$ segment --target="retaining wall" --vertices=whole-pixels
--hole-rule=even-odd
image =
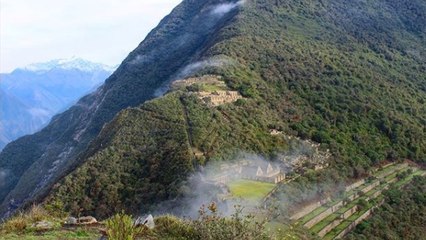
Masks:
[[[367,193],[368,192],[374,188],[380,185],[380,181],[377,181],[375,182],[361,190],[363,193]]]
[[[311,228],[312,227],[322,220],[338,210],[342,205],[343,207],[343,201],[341,201],[326,210],[315,217],[303,225],[306,226],[304,227]]]
[[[346,187],[345,190],[347,192],[352,190],[364,184],[365,183],[365,179],[361,179],[363,180],[360,180]]]
[[[336,236],[336,240],[337,238],[341,238],[343,237],[351,231],[362,221],[367,218],[372,214],[373,210],[374,209],[370,209],[353,222],[345,229]]]
[[[328,232],[332,231],[332,230],[346,219],[353,215],[353,214],[357,212],[358,208],[359,207],[355,205],[355,206],[351,208],[345,212],[338,218],[322,229],[318,234],[320,237],[324,237]]]
[[[383,178],[402,169],[409,166],[408,165],[407,163],[406,163],[404,163],[398,166],[392,171],[387,172],[379,174],[377,177],[379,178]]]
[[[299,211],[291,216],[290,218],[291,220],[295,220],[299,219],[304,216],[308,214],[317,208],[322,206],[323,205],[327,203],[332,199],[328,198],[327,199],[316,202],[315,202],[304,207]]]

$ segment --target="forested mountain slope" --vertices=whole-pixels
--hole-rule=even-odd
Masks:
[[[136,106],[156,96],[156,92],[164,83],[173,79],[180,69],[192,61],[192,59],[208,45],[212,34],[223,25],[227,18],[222,18],[223,12],[212,14],[211,10],[212,3],[208,1],[185,1],[160,23],[134,51],[127,57],[116,71],[97,91],[81,99],[78,103],[62,114],[55,117],[47,127],[32,136],[22,138],[8,145],[0,155],[0,171],[9,173],[7,179],[0,191],[0,200],[2,204],[2,212],[11,207],[12,209],[22,204],[26,199],[30,199],[43,192],[56,181],[58,177],[81,163],[85,158],[78,158],[86,149],[91,140],[99,133],[105,123],[111,120],[118,111],[130,106]]]
[[[98,92],[81,100],[79,104],[63,115],[56,118],[51,125],[33,137],[22,139],[9,146],[0,156],[0,168],[11,168],[15,178],[1,192],[4,198],[3,208],[13,199],[23,200],[41,193],[60,177],[66,175],[50,192],[47,202],[62,202],[68,211],[90,213],[103,218],[122,208],[135,211],[148,208],[154,203],[178,196],[186,191],[181,185],[187,176],[205,162],[232,158],[241,151],[255,153],[271,158],[289,148],[284,139],[269,133],[272,128],[322,143],[324,148],[329,148],[335,157],[331,166],[343,177],[352,177],[366,172],[371,165],[385,159],[409,158],[420,162],[424,161],[426,154],[426,58],[426,4],[422,1],[369,1],[251,0],[221,4],[217,1],[193,1],[187,0],[174,10],[146,40],[136,49]],[[237,91],[245,98],[217,107],[210,107],[194,95],[195,89],[176,90],[139,106],[139,104],[166,91],[164,83],[174,79],[203,74],[221,75],[229,88]],[[67,129],[61,139],[52,138],[59,128]],[[30,179],[42,180],[47,169],[54,169],[45,182]],[[129,106],[133,107],[120,112],[108,125],[102,126],[113,118],[116,112]],[[21,146],[33,151],[16,154]],[[60,153],[64,160],[52,168]],[[27,168],[29,163],[35,163],[34,168]],[[30,191],[38,184],[37,191]]]
[[[369,166],[385,159],[410,158],[423,162],[425,154],[425,83],[424,46],[425,26],[421,24],[424,13],[415,9],[425,9],[425,4],[420,2],[377,2],[323,1],[319,3],[312,1],[248,1],[230,23],[211,39],[214,43],[202,56],[202,61],[208,62],[220,55],[224,65],[214,65],[199,71],[198,75],[213,74],[222,75],[229,87],[240,92],[246,99],[211,109],[190,92],[194,90],[175,91],[139,107],[121,112],[112,123],[106,126],[88,154],[87,162],[63,180],[53,192],[53,199],[64,201],[68,209],[74,211],[79,206],[92,215],[105,216],[123,208],[134,211],[147,208],[151,204],[186,193],[179,183],[206,160],[231,159],[240,151],[256,153],[273,158],[275,154],[286,151],[288,145],[282,138],[269,135],[270,128],[279,128],[288,133],[321,142],[325,148],[330,148],[335,157],[333,166],[344,177],[355,177],[367,171]],[[205,154],[201,159],[193,156],[193,148]],[[380,7],[381,11],[372,11]]]

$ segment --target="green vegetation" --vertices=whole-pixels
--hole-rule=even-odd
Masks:
[[[274,1],[258,0],[247,4],[236,18],[231,17],[212,39],[212,45],[207,46],[202,59],[222,57],[234,61],[230,65],[206,68],[195,75],[213,74],[220,75],[230,88],[239,91],[246,99],[238,103],[209,108],[196,98],[184,91],[176,91],[132,109],[126,109],[116,116],[93,142],[81,165],[54,188],[49,198],[63,201],[66,209],[76,213],[82,207],[83,212],[103,218],[123,209],[130,211],[148,209],[152,203],[183,195],[186,176],[208,162],[232,160],[240,151],[259,154],[273,159],[281,152],[291,151],[291,145],[280,136],[271,136],[268,130],[272,128],[322,143],[323,148],[329,148],[334,155],[330,168],[319,172],[308,172],[292,184],[294,188],[288,192],[278,191],[289,199],[289,203],[337,194],[334,183],[365,176],[374,165],[385,159],[409,158],[421,162],[426,157],[425,127],[426,95],[422,83],[426,76],[422,59],[410,54],[410,49],[424,50],[426,45],[412,9],[426,9],[423,1],[386,1],[387,7],[377,16],[382,1],[373,1],[360,5],[345,1],[314,1],[306,0]],[[199,149],[205,155],[195,158],[191,149]],[[395,16],[405,20],[403,24],[394,20]],[[351,9],[356,9],[360,14],[353,15]]]
[[[380,196],[376,199],[365,202],[365,206],[362,207],[358,212],[354,214],[344,221],[330,232],[323,238],[327,239],[334,239],[337,235],[368,210],[375,206],[379,203],[385,200],[389,193],[397,189],[400,189],[401,186],[405,185],[409,182],[415,178],[420,174],[424,174],[425,172],[421,170],[418,170],[413,173],[408,173],[405,178],[401,179],[392,185],[391,189],[384,192],[384,194]],[[407,239],[418,239],[413,237],[406,235],[401,235],[402,238]],[[365,224],[365,221],[360,224],[360,225]],[[358,205],[362,200],[360,198]],[[376,239],[374,238],[365,238],[368,239]],[[355,238],[358,239],[365,239],[363,238]],[[415,181],[414,184],[418,184]],[[375,211],[374,214],[378,214]],[[406,171],[409,172],[409,170]],[[381,239],[383,238],[378,238]]]
[[[14,197],[22,201],[35,187],[59,156],[73,149],[45,188],[50,190],[46,202],[59,202],[72,214],[93,215],[104,220],[119,211],[133,212],[150,210],[154,203],[181,197],[190,192],[185,186],[187,177],[208,162],[230,160],[242,152],[255,153],[274,160],[280,153],[295,150],[283,137],[269,134],[270,129],[277,129],[285,133],[320,142],[323,149],[330,149],[334,156],[330,168],[319,172],[310,171],[287,186],[282,186],[277,194],[279,200],[285,199],[279,211],[284,215],[293,203],[307,201],[317,198],[334,197],[342,193],[334,184],[366,176],[373,166],[386,159],[395,160],[407,158],[420,162],[426,160],[426,135],[425,128],[426,96],[424,82],[426,78],[425,59],[426,36],[423,22],[426,5],[422,0],[374,0],[361,3],[339,0],[279,0],[275,1],[263,0],[250,1],[239,11],[232,12],[213,27],[207,29],[205,18],[197,15],[218,2],[213,0],[185,1],[130,57],[110,80],[99,96],[88,97],[77,107],[62,115],[40,134],[23,139],[7,148],[0,154],[0,168],[11,169],[11,180],[0,194],[1,200],[14,188],[8,200]],[[193,74],[219,74],[230,88],[239,91],[246,99],[214,108],[209,107],[185,90],[170,92],[160,98],[146,102],[163,82],[179,73],[180,69],[195,60],[220,59],[227,63],[219,67],[208,67]],[[201,32],[180,49],[172,49],[188,32]],[[156,60],[143,64],[130,64],[138,56],[151,56]],[[201,157],[194,156],[192,148],[204,153]],[[94,105],[96,110],[82,108]]]
[[[252,240],[271,239],[266,233],[264,226],[264,222],[254,220],[254,216],[242,215],[242,208],[236,207],[234,214],[226,218],[219,215],[216,204],[212,203],[206,208],[204,207],[200,209],[198,219],[193,220],[185,219],[180,219],[173,216],[160,216],[155,219],[155,228],[151,230],[143,226],[135,226],[132,217],[123,213],[116,214],[111,218],[107,220],[105,225],[108,238],[112,240],[129,240],[148,239],[152,240],[169,239],[177,239],[200,240],[209,239],[214,240],[243,239]],[[1,225],[1,232],[0,239],[4,240],[15,239],[31,240],[40,239],[99,239],[102,227],[72,228],[61,227],[59,223],[55,228],[39,231],[32,230],[28,229],[21,231],[17,229],[10,229],[10,225],[16,225],[16,217]],[[32,223],[39,220],[44,220],[48,217],[51,221],[55,220],[44,212],[40,215],[41,208],[35,208],[29,212],[16,216],[23,219],[26,224]]]
[[[426,172],[416,167],[411,166],[406,163],[402,164],[396,164],[375,170],[370,172],[373,174],[369,177],[366,177],[365,183],[349,191],[337,194],[331,201],[326,204],[315,209],[311,212],[304,216],[295,223],[295,226],[302,226],[333,206],[334,210],[335,211],[326,215],[322,215],[322,219],[310,228],[309,231],[315,234],[319,234],[323,229],[332,223],[336,226],[328,233],[324,237],[324,239],[333,239],[347,227],[370,209],[379,205],[383,198],[382,192],[389,188],[389,187],[398,188],[407,184],[414,178],[420,175],[424,175]],[[347,212],[355,207],[357,207],[356,211],[346,219],[342,219],[342,215]],[[352,200],[348,200],[354,198],[353,193],[358,195]],[[297,209],[297,203],[292,207]],[[342,200],[344,205],[340,205]],[[375,186],[371,190],[371,186]],[[380,185],[375,185],[380,182]]]
[[[253,201],[259,201],[267,195],[275,186],[275,184],[263,182],[248,180],[237,180],[229,183],[228,185],[233,196]]]
[[[99,234],[97,230],[88,230],[56,230],[44,233],[43,234],[37,233],[13,234],[8,234],[0,236],[0,240],[59,240],[57,239],[66,240],[99,240]]]
[[[139,227],[135,226],[132,217],[123,213],[118,213],[111,217],[110,219],[106,220],[107,235],[108,239],[115,240],[134,240],[142,231],[143,230]]]
[[[61,212],[56,212],[49,211],[40,206],[33,206],[26,212],[21,212],[16,214],[5,222],[0,224],[0,240],[55,240],[59,239],[70,240],[74,239],[89,240],[94,240],[99,238],[99,233],[98,229],[85,228],[75,229],[66,229],[61,227],[63,216]],[[41,227],[36,225],[41,222],[47,223],[48,227]]]
[[[43,208],[39,206],[32,206],[31,209],[24,213],[24,212],[17,213],[17,214],[1,225],[0,230],[1,233],[22,233],[28,231],[34,231],[32,224],[40,221],[52,219],[51,218],[50,214]]]

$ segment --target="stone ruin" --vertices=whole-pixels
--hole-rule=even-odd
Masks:
[[[206,104],[212,107],[219,106],[227,103],[231,103],[243,98],[238,91],[234,91],[228,90],[228,88],[221,76],[211,75],[206,75],[199,77],[195,77],[179,80],[174,81],[171,85],[171,90],[176,90],[189,87],[196,84],[200,84],[206,86],[210,86],[213,90],[191,90]]]
[[[231,180],[240,178],[263,182],[278,183],[285,180],[285,173],[282,172],[279,166],[275,166],[270,163],[253,163],[246,160],[242,160],[238,162],[233,164],[221,164],[220,169],[221,173],[210,178],[210,181],[214,182],[218,184],[226,184]]]
[[[202,100],[207,104],[211,106],[219,106],[227,103],[231,103],[243,98],[237,91],[215,91],[211,92],[199,92],[197,93],[198,97]]]
[[[227,86],[224,81],[223,81],[221,76],[211,75],[205,75],[201,77],[195,77],[179,80],[174,81],[171,85],[172,90],[177,90],[177,89],[190,86],[194,84],[206,84],[224,88],[226,90]]]

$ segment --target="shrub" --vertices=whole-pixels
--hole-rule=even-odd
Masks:
[[[115,215],[113,217],[106,221],[108,239],[113,240],[131,240],[135,239],[137,235],[141,233],[141,228],[136,227],[131,216],[127,215],[123,212]]]
[[[21,233],[28,229],[32,224],[41,221],[51,218],[48,213],[44,208],[39,205],[34,205],[26,212],[20,212],[18,213],[0,226],[0,230],[3,232],[8,233]]]
[[[25,217],[29,220],[29,222],[33,223],[48,219],[49,218],[50,218],[49,214],[42,206],[38,205],[33,205],[29,211],[27,213]]]
[[[2,223],[1,229],[0,227],[1,232],[8,233],[22,233],[28,226],[28,221],[26,217],[25,217],[23,213],[20,213],[18,214],[7,221],[3,224]]]

